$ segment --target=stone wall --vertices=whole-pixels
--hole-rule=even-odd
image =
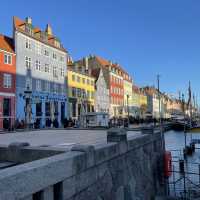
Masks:
[[[152,200],[158,194],[163,195],[165,191],[162,176],[163,152],[161,135],[160,133],[137,135],[127,138],[126,133],[122,133],[116,132],[116,134],[111,133],[108,143],[94,146],[74,146],[69,152],[60,152],[60,154],[23,164],[0,171],[0,200],[13,200],[21,199],[26,200],[30,199],[47,200],[135,200]]]

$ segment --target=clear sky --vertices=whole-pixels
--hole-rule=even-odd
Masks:
[[[45,28],[46,23],[50,23],[53,29],[54,34],[60,38],[66,48],[75,60],[87,55],[92,54],[98,55],[118,63],[124,67],[134,78],[134,82],[140,86],[149,85],[156,85],[156,74],[161,74],[161,89],[167,92],[176,93],[180,90],[186,93],[188,86],[188,81],[191,80],[192,87],[198,95],[200,100],[200,0],[56,0],[9,0],[1,2],[0,23],[0,32],[8,35],[12,35],[12,16],[15,15],[21,18],[28,16],[32,17],[34,25]]]

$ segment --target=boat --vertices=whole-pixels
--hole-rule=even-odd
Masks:
[[[190,128],[189,124],[186,122],[179,120],[172,122],[172,129],[176,131],[180,131],[189,130]]]
[[[198,126],[195,126],[189,129],[189,132],[194,133],[200,133],[200,125],[196,125]]]

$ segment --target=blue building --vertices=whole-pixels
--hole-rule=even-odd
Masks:
[[[32,25],[32,19],[28,18],[24,21],[14,16],[14,35],[16,58],[16,119],[23,121],[28,125],[33,124],[39,128],[54,126],[62,126],[63,119],[67,118],[67,86],[66,82],[67,66],[67,52],[63,47],[58,38],[53,35],[51,27],[48,24],[45,31],[44,31]]]

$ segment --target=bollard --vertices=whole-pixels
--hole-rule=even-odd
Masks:
[[[118,142],[127,141],[127,133],[125,129],[121,128],[122,129],[118,128],[112,128],[108,130],[107,133],[107,142]]]
[[[180,173],[184,173],[184,160],[180,159],[182,160],[179,160],[179,167]]]
[[[146,127],[142,127],[141,130],[142,134],[153,134],[154,132],[154,127],[152,126],[148,126]]]

